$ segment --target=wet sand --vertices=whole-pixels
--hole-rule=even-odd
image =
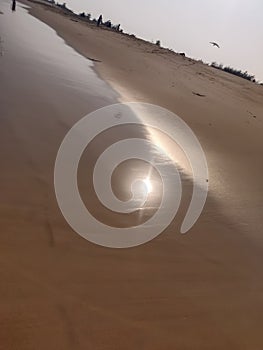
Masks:
[[[261,333],[263,319],[262,272],[262,174],[263,88],[182,57],[166,53],[149,44],[80,23],[35,4],[31,12],[56,30],[61,37],[84,56],[100,60],[95,69],[115,88],[115,92],[94,74],[90,63],[65,45],[52,31],[17,7],[17,13],[11,14],[9,3],[1,2],[0,9],[3,13],[0,24],[4,54],[0,59],[1,152],[0,157],[1,167],[0,276],[0,349],[239,349],[261,349],[263,344]],[[53,171],[56,154],[62,139],[73,124],[87,113],[121,99],[150,102],[166,107],[181,116],[196,133],[206,153],[210,174],[210,192],[203,214],[187,236],[178,234],[180,215],[162,235],[145,245],[129,250],[112,250],[93,245],[80,237],[70,229],[58,208],[53,188]]]

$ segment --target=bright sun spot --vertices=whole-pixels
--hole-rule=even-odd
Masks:
[[[151,182],[149,178],[147,178],[143,180],[144,185],[145,184],[147,191],[147,193],[151,193],[152,191],[152,186]]]

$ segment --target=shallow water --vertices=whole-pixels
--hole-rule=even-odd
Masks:
[[[70,47],[66,45],[62,39],[56,35],[55,31],[43,23],[31,16],[27,13],[26,6],[18,3],[16,11],[12,13],[10,3],[6,1],[1,1],[0,9],[3,13],[0,19],[0,29],[2,52],[0,74],[10,75],[10,81],[13,81],[13,75],[17,76],[15,84],[26,84],[30,79],[30,84],[39,84],[39,82],[50,85],[50,89],[69,89],[78,91],[80,93],[85,94],[86,98],[100,100],[111,102],[117,99],[117,94],[102,80],[97,76],[93,69],[93,63],[79,54]]]

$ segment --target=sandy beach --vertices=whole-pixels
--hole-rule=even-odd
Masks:
[[[150,43],[85,23],[65,15],[62,11],[38,3],[22,0],[29,7],[29,14],[19,6],[15,14],[11,14],[9,3],[1,1],[0,27],[3,37],[3,54],[0,58],[1,147],[0,262],[0,350],[59,349],[126,349],[159,350],[164,349],[211,350],[262,350],[263,294],[263,275],[261,266],[263,258],[263,225],[262,221],[263,175],[263,87],[160,48]],[[167,108],[181,117],[192,129],[197,136],[206,154],[209,171],[209,194],[203,213],[188,235],[177,234],[183,212],[179,214],[166,231],[153,241],[136,248],[120,250],[103,248],[84,240],[70,228],[59,210],[54,192],[53,177],[55,159],[61,141],[73,124],[89,112],[119,101],[135,101],[152,103]],[[28,34],[33,27],[36,41],[21,34],[21,28]],[[84,188],[86,180],[84,174],[80,180]],[[93,149],[98,150],[101,145],[94,144]],[[54,29],[59,37],[43,23]]]

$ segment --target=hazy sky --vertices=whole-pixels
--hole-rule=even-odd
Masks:
[[[189,56],[208,62],[214,61],[240,69],[245,70],[256,75],[256,78],[263,81],[263,0],[145,0],[61,0],[60,2],[66,1],[68,7],[77,12],[85,11],[91,13],[94,18],[102,14],[104,20],[109,19],[116,24],[120,23],[125,32],[133,33],[137,36],[152,41],[161,40],[162,46],[168,47],[180,52],[184,52]],[[208,41],[215,41],[219,43],[220,49],[211,46]]]

